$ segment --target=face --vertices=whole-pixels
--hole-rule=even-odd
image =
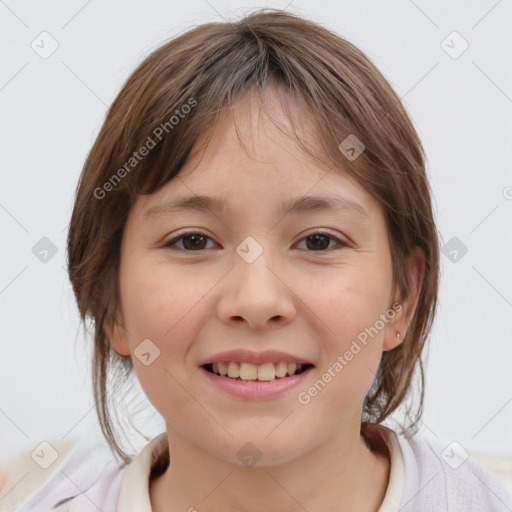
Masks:
[[[194,157],[171,182],[155,194],[139,197],[127,219],[121,247],[119,327],[105,326],[111,345],[121,354],[131,354],[135,371],[146,395],[166,421],[168,433],[219,458],[243,465],[244,449],[262,457],[260,464],[277,464],[304,455],[337,436],[359,433],[363,400],[375,376],[383,350],[390,350],[397,345],[396,331],[404,334],[407,324],[402,303],[393,308],[391,258],[383,209],[376,200],[341,170],[327,170],[314,166],[286,135],[265,118],[257,116],[251,102],[220,120],[204,154]],[[224,366],[232,377],[212,374]],[[293,363],[302,365],[303,372],[293,375]],[[243,378],[236,379],[236,366],[243,366]],[[217,203],[196,200],[198,195],[215,199]],[[241,147],[234,124],[247,147]],[[186,196],[196,196],[195,202],[182,200]],[[183,206],[170,205],[179,199]],[[323,203],[311,197],[323,197]]]

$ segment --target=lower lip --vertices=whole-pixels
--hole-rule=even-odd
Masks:
[[[309,374],[313,367],[309,368],[298,375],[274,379],[273,381],[264,382],[260,381],[247,381],[231,379],[232,378],[217,375],[210,372],[202,367],[198,367],[202,374],[221,390],[233,396],[254,400],[262,400],[278,396],[302,383]]]

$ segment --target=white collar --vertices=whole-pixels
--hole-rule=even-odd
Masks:
[[[167,433],[165,432],[156,437],[147,444],[131,462],[126,469],[121,482],[121,489],[118,501],[117,512],[152,512],[149,491],[149,480],[152,468],[155,462],[168,448]]]
[[[390,460],[390,473],[385,496],[378,512],[398,512],[402,499],[404,487],[405,471],[403,454],[395,432],[387,427],[380,425],[378,430],[382,433],[382,437],[389,448]]]

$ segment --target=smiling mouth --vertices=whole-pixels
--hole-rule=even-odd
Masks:
[[[285,362],[271,363],[267,363],[259,365],[248,363],[232,361],[225,361],[227,362],[209,363],[201,367],[213,374],[218,376],[240,381],[250,381],[269,382],[301,374],[314,366],[308,363],[289,363]]]

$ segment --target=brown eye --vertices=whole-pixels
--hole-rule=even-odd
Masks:
[[[188,233],[180,236],[164,244],[164,247],[176,248],[188,251],[200,251],[206,249],[207,240],[211,240],[207,236],[201,233]],[[181,245],[177,242],[182,241]]]
[[[193,234],[195,235],[190,235],[183,237],[183,244],[185,249],[189,250],[204,249],[205,245],[206,238],[202,235],[198,234]]]
[[[320,249],[321,250],[327,249],[330,243],[330,236],[317,234],[306,238],[307,242],[307,248],[314,250]]]
[[[348,244],[331,235],[327,233],[315,233],[304,238],[306,247],[309,251],[322,252],[326,252],[326,250],[330,248],[335,250],[344,247],[348,247]],[[332,241],[335,245],[330,247]]]

